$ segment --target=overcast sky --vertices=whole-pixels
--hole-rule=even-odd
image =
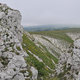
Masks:
[[[54,24],[80,24],[80,0],[0,0],[1,3],[5,3],[11,7],[12,8],[20,10],[22,14],[22,19],[23,17],[22,21],[22,24],[25,25],[39,25]]]

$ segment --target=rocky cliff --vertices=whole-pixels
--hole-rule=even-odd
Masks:
[[[0,2],[0,80],[26,80],[31,78],[31,76],[29,76],[29,72],[30,72],[28,68],[25,60],[23,59],[29,55],[24,51],[22,47],[22,43],[23,29],[21,25],[21,15],[19,11],[18,10],[14,10],[9,7],[5,4],[1,4]],[[32,74],[36,71],[34,67],[31,67]],[[33,75],[32,79],[35,80],[34,76]]]
[[[63,53],[60,57],[59,62],[57,66],[56,71],[57,75],[55,75],[60,77],[58,78],[61,78],[63,80],[80,80],[80,39],[78,39],[74,41],[73,45],[72,45],[67,53]]]

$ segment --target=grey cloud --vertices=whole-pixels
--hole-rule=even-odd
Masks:
[[[0,0],[0,2],[6,3],[7,4],[11,7],[17,9],[21,11],[23,18],[22,23],[23,25],[32,24],[30,25],[39,24],[43,24],[41,25],[46,24],[80,24],[80,0]]]

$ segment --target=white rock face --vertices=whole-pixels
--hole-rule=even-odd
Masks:
[[[0,4],[0,80],[25,80],[29,74],[27,70],[27,65],[24,59],[24,57],[27,57],[27,53],[25,52],[24,51],[21,44],[22,43],[23,29],[21,25],[21,15],[19,11],[15,10],[14,10],[10,8],[5,4]],[[23,72],[24,71],[26,72]],[[26,75],[27,73],[27,76]]]
[[[39,62],[43,62],[43,60],[41,59],[30,51],[28,49],[28,52],[34,56],[38,61],[39,59]]]
[[[36,69],[33,67],[31,67],[32,74],[32,78],[33,80],[37,80],[38,73],[37,69]]]
[[[60,59],[59,64],[58,64],[56,69],[57,75],[59,75],[63,73],[64,73],[63,77],[64,75],[63,79],[66,78],[66,80],[80,80],[80,39],[76,39],[78,40],[74,41],[74,43],[72,47],[68,52],[69,53],[65,53],[61,55]]]
[[[69,33],[71,32],[67,33],[66,33],[71,39],[75,41],[76,39],[80,38],[80,33],[75,32],[73,33]]]
[[[39,47],[40,45],[39,46],[38,42],[42,44],[42,45],[46,47],[46,48],[51,54],[57,58],[64,52],[68,51],[70,44],[67,42],[66,41],[54,38],[53,38],[46,36],[33,34],[33,38],[36,40],[34,40],[36,45]],[[56,53],[55,54],[55,52],[56,52]]]

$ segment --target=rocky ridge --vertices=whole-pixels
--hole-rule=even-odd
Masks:
[[[58,77],[59,79],[60,80],[80,80],[80,66],[79,68],[80,64],[80,33],[78,32],[68,32],[70,33],[65,33],[74,41],[72,45],[72,43],[70,44],[62,40],[57,39],[48,37],[43,35],[33,34],[34,40],[36,45],[39,46],[38,42],[39,42],[47,48],[47,50],[50,50],[50,51],[53,55],[54,56],[58,57],[54,54],[54,53],[53,51],[52,53],[50,49],[51,49],[51,48],[57,52],[59,52],[60,53],[59,62],[56,67],[55,72],[55,77]]]
[[[71,47],[67,53],[63,53],[60,57],[59,62],[57,66],[56,71],[57,75],[55,76],[59,76],[62,80],[80,80],[80,39],[76,39]],[[62,77],[61,78],[61,76],[62,76]]]
[[[14,10],[9,7],[5,4],[1,4],[0,2],[0,80],[23,80],[30,79],[31,77],[30,75],[29,77],[29,72],[26,62],[24,58],[28,56],[28,54],[24,51],[22,47],[22,43],[23,29],[21,23],[21,15],[19,11],[18,10]],[[37,70],[33,67],[32,66],[30,70],[32,71],[33,77],[32,75],[32,80],[36,80],[37,76],[36,78],[34,74],[35,70],[37,73],[38,74]]]
[[[34,39],[35,44],[38,46],[41,46],[37,43],[40,43],[47,48],[47,49],[51,54],[57,58],[64,52],[67,52],[69,48],[70,44],[71,43],[66,42],[66,41],[54,38],[49,37],[47,36],[34,34],[32,36]]]

